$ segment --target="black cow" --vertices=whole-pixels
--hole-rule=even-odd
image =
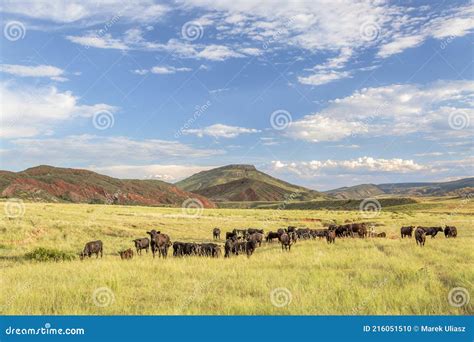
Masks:
[[[456,238],[457,236],[457,228],[454,226],[447,226],[446,224],[444,231],[445,237],[448,238]]]
[[[274,238],[275,239],[278,239],[279,236],[278,233],[270,231],[267,236],[266,239],[267,242],[272,242]]]
[[[286,232],[291,233],[291,232],[295,232],[297,228],[296,226],[288,226],[286,230]]]
[[[424,246],[426,239],[426,234],[425,230],[419,227],[415,230],[415,238],[417,245],[420,245],[420,247]]]
[[[257,245],[260,246],[261,246],[264,236],[262,233],[257,232],[247,236],[247,241],[253,241],[259,244]]]
[[[174,257],[183,256],[184,254],[185,243],[184,242],[180,242],[176,241],[173,244],[173,255]]]
[[[217,259],[221,253],[220,247],[217,244],[213,243],[204,243],[199,245],[199,255],[204,256],[216,257]]]
[[[426,235],[428,235],[432,237],[433,239],[437,234],[439,232],[443,232],[443,231],[442,227],[417,227],[423,229],[426,233]]]
[[[141,255],[141,250],[143,249],[147,250],[146,251],[147,254],[150,246],[150,240],[147,238],[140,238],[138,239],[133,240],[136,249],[137,255]]]
[[[282,246],[282,251],[285,250],[291,251],[291,245],[293,244],[293,240],[288,233],[285,233],[281,235],[279,239]]]
[[[151,238],[151,248],[153,256],[154,258],[157,251],[158,251],[159,258],[160,257],[166,258],[167,257],[168,249],[171,245],[170,239],[168,235],[164,234],[163,234],[159,231],[153,230],[146,233],[149,234]]]
[[[237,243],[237,237],[235,236],[232,237],[226,240],[224,247],[225,254],[224,257],[226,258],[230,257],[230,254],[233,253],[235,244]]]
[[[264,234],[264,230],[263,229],[249,228],[247,230],[247,234],[250,235],[257,233]]]
[[[314,229],[310,231],[313,238],[318,238],[320,239],[326,237],[329,230],[327,229]],[[336,234],[337,236],[337,234],[336,230],[334,230]]]
[[[237,238],[237,233],[235,232],[226,232],[226,240],[236,237],[234,238]]]
[[[219,239],[220,241],[220,236],[221,230],[218,228],[214,228],[213,231],[213,238],[215,239]]]
[[[103,244],[101,240],[96,240],[98,241],[93,241],[86,243],[84,248],[83,250],[80,254],[80,259],[83,260],[86,256],[90,258],[92,254],[96,254],[96,258],[98,258],[100,253],[100,257],[102,258],[103,254]]]
[[[326,236],[327,243],[335,243],[336,237],[336,231],[334,230],[328,230]]]
[[[412,234],[415,227],[413,226],[403,226],[405,227],[401,227],[401,238],[408,237],[412,238]]]
[[[233,247],[233,253],[238,256],[240,252],[245,253],[246,253],[247,257],[251,256],[255,250],[257,246],[255,241],[246,241],[242,242],[236,242]]]

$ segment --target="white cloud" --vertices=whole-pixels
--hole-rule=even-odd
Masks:
[[[330,160],[321,161],[317,160],[296,162],[292,162],[272,161],[272,168],[276,171],[284,171],[294,173],[302,177],[310,177],[321,174],[344,174],[363,173],[361,174],[382,172],[391,173],[403,173],[418,172],[427,169],[427,166],[421,165],[411,160],[406,160],[397,158],[389,159],[379,159],[365,156],[360,158],[348,160]]]
[[[12,83],[4,82],[0,84],[0,92],[2,96],[1,126],[0,137],[7,138],[32,136],[51,131],[54,125],[76,117],[91,117],[97,112],[104,110],[114,113],[118,108],[104,103],[91,105],[87,105],[79,104],[79,98],[69,91],[61,92],[55,87],[18,87]]]
[[[28,66],[22,65],[4,64],[0,64],[0,72],[1,72],[21,77],[47,77],[59,81],[63,81],[68,80],[63,77],[64,70],[53,66],[47,65]]]
[[[193,134],[199,137],[208,136],[219,138],[234,138],[242,134],[256,133],[260,132],[259,130],[234,126],[230,126],[221,124],[216,124],[200,129],[189,129],[183,130],[183,134]]]
[[[178,68],[170,66],[156,66],[152,68],[151,69],[150,71],[155,74],[173,74],[177,72],[187,72],[193,70],[191,69],[186,67],[182,67]]]
[[[157,161],[181,161],[184,155],[188,158],[203,158],[216,155],[221,155],[225,151],[213,149],[201,149],[174,141],[155,139],[148,139],[138,140],[127,137],[116,136],[74,135],[58,138],[53,137],[45,138],[24,138],[10,140],[11,148],[2,152],[2,160],[7,164],[35,165],[39,164],[66,165],[93,165],[100,167],[115,165],[129,165],[133,163],[144,163],[153,164]],[[21,155],[21,161],[16,157]]]
[[[160,19],[170,10],[169,7],[163,4],[157,4],[152,0],[137,0],[129,3],[118,0],[97,1],[91,0],[74,1],[40,0],[31,1],[26,4],[25,2],[12,0],[3,0],[1,8],[2,12],[21,15],[37,19],[50,21],[58,23],[74,23],[82,25],[90,25],[100,23],[107,21],[115,22],[119,20],[123,20],[129,22],[145,23],[154,22]]]
[[[468,128],[461,130],[454,130],[450,128],[450,116],[454,115],[468,122],[474,122],[474,110],[470,104],[474,96],[474,82],[466,81],[441,81],[422,86],[410,84],[403,85],[397,84],[380,87],[366,88],[356,92],[349,96],[331,101],[327,107],[321,111],[294,121],[284,132],[287,136],[297,139],[315,142],[320,141],[334,141],[357,135],[370,136],[404,135],[414,133],[425,133],[432,138],[438,138],[442,135],[472,137],[472,130]]]
[[[147,165],[112,165],[96,167],[91,165],[88,169],[117,178],[126,179],[156,179],[171,182],[175,182],[199,172],[211,169],[218,166],[179,165],[173,164],[168,165],[164,164],[151,164]]]
[[[111,49],[128,50],[129,46],[124,42],[122,40],[113,38],[110,34],[107,34],[100,36],[92,32],[90,32],[83,36],[66,36],[67,39],[74,43],[82,45],[87,47],[91,47],[105,49]]]
[[[309,76],[303,77],[298,77],[298,81],[303,84],[316,86],[332,82],[333,81],[350,77],[350,73],[346,71],[330,71],[325,70],[323,71],[319,71]]]

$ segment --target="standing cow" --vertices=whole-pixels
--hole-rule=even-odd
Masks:
[[[412,238],[412,234],[415,227],[413,226],[403,226],[405,227],[401,227],[400,232],[401,230],[401,238],[408,237]]]
[[[163,234],[159,231],[153,230],[146,233],[150,235],[151,241],[151,248],[153,256],[154,258],[156,253],[158,250],[159,257],[167,258],[168,249],[171,245],[170,239],[168,235],[164,234]]]
[[[213,231],[213,239],[217,239],[221,240],[220,239],[221,230],[218,228],[214,228]]]
[[[454,226],[447,226],[446,224],[444,231],[445,237],[448,238],[456,238],[457,236],[457,228]]]
[[[291,246],[293,243],[293,241],[289,234],[285,233],[281,235],[279,239],[282,247],[282,251],[285,250],[291,251]]]
[[[426,234],[425,230],[419,227],[415,230],[415,238],[417,245],[419,245],[421,247],[425,245],[426,238]]]
[[[328,244],[333,243],[335,243],[336,237],[336,231],[334,230],[328,230],[326,237],[327,241]]]
[[[150,240],[147,238],[139,238],[134,240],[133,240],[136,249],[137,255],[141,255],[141,252],[144,248],[146,251],[147,254],[150,246]]]
[[[103,244],[101,240],[87,242],[83,250],[80,255],[80,259],[83,260],[86,256],[90,258],[92,254],[96,254],[96,258],[98,258],[100,253],[100,257],[102,258],[103,254]]]

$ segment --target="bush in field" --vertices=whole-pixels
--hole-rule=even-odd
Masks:
[[[26,254],[25,253],[25,258],[31,260],[43,262],[50,261],[69,261],[75,259],[75,255],[71,253],[55,249],[39,247]]]

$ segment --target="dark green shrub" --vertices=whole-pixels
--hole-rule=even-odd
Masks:
[[[75,259],[76,256],[72,253],[59,250],[50,248],[39,247],[26,254],[25,253],[25,258],[29,260],[33,260],[41,262],[52,261],[69,261]]]

